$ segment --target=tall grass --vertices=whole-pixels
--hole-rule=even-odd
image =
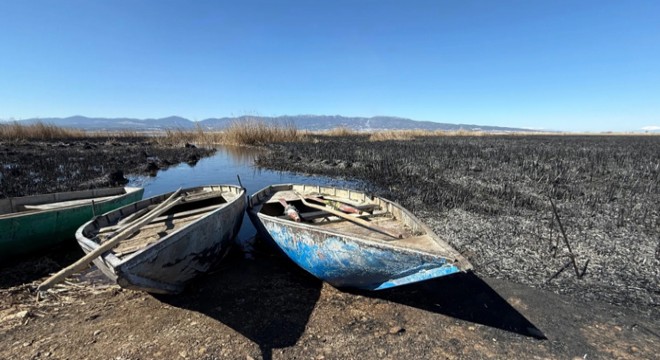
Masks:
[[[419,130],[387,130],[385,131],[380,131],[372,133],[369,138],[369,141],[377,141],[400,140],[411,140],[416,137],[431,136],[433,133],[429,131]]]
[[[202,128],[199,124],[192,130],[174,129],[176,130],[167,130],[163,133],[157,134],[156,138],[159,143],[166,144],[170,144],[193,143],[205,145],[214,145],[218,144],[237,145],[258,146],[278,142],[287,142],[304,141],[306,138],[306,134],[300,131],[292,124],[273,124],[260,120],[250,120],[233,121],[227,128],[222,131],[214,131]]]
[[[318,133],[319,135],[334,136],[342,137],[345,136],[349,136],[357,134],[358,132],[346,126],[342,125],[329,130],[323,131]]]
[[[281,125],[279,124],[272,124],[259,120],[249,120],[245,121],[235,121],[223,132],[223,136],[222,142],[227,144],[240,145],[263,145],[278,142],[292,142],[303,141],[306,137],[304,133],[300,132],[294,125],[290,123]]]
[[[340,126],[330,130],[311,133],[298,130],[292,123],[278,124],[255,119],[235,121],[223,131],[216,131],[202,128],[198,123],[192,130],[176,129],[148,133],[131,130],[103,131],[86,131],[79,129],[62,128],[51,124],[39,123],[25,125],[18,122],[0,123],[0,140],[12,142],[30,140],[60,140],[80,138],[102,137],[115,138],[141,138],[148,137],[163,145],[177,145],[187,143],[192,143],[211,146],[218,144],[241,145],[256,146],[279,142],[321,141],[319,136],[342,137],[363,134],[369,137],[369,141],[408,140],[423,137],[465,137],[488,136],[591,136],[618,136],[635,135],[658,136],[660,133],[572,133],[550,132],[491,132],[467,130],[386,130],[369,133],[362,133],[345,126]],[[319,135],[314,137],[308,135]]]
[[[143,133],[129,130],[111,131],[100,131],[88,132],[83,130],[64,128],[49,124],[39,123],[26,125],[16,122],[4,124],[0,124],[0,140],[13,142],[31,140],[60,140],[91,137],[128,138],[149,137],[162,145],[177,145],[187,143],[192,143],[206,145],[224,144],[239,145],[263,145],[276,142],[285,142],[304,141],[307,133],[299,131],[293,124],[272,124],[257,120],[249,120],[247,121],[236,121],[223,131],[214,131],[202,128],[199,124],[193,130],[179,129],[169,129],[163,132],[151,133]]]
[[[159,144],[176,145],[186,143],[193,143],[205,145],[212,145],[222,143],[223,134],[221,132],[206,130],[202,128],[198,123],[194,130],[175,129],[169,129],[164,132],[156,133],[154,137]]]
[[[0,140],[11,141],[34,140],[54,140],[72,138],[79,138],[87,136],[87,134],[84,130],[63,128],[50,124],[46,124],[39,122],[34,124],[24,125],[16,122],[5,124],[0,124]]]

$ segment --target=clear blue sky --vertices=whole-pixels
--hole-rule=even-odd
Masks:
[[[305,114],[360,116],[390,115],[422,120],[577,131],[638,130],[647,126],[660,126],[660,1],[553,1],[438,1],[271,1],[59,0],[55,1],[1,0],[0,5],[0,118],[61,117],[79,114],[87,116],[153,118],[178,115],[195,120],[232,115],[260,115],[269,116]]]

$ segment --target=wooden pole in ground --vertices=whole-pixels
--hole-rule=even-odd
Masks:
[[[577,277],[581,279],[581,277],[575,257],[562,224],[560,219],[555,205],[551,198],[549,198],[552,208],[554,214],[557,221],[564,240],[566,246],[569,252],[569,256],[572,261],[573,266]]]
[[[359,218],[351,216],[341,212],[328,207],[314,204],[307,202],[303,196],[297,193],[295,194],[300,198],[304,205],[318,210],[322,210],[332,214],[336,216],[350,221],[367,228],[384,234],[395,238],[399,239],[403,238],[403,234],[391,232],[389,230],[379,227]]]
[[[144,225],[150,222],[157,217],[182,201],[184,197],[178,197],[181,189],[179,189],[153,210],[135,222],[127,225],[123,228],[114,236],[86,255],[74,263],[56,273],[39,285],[37,291],[43,291],[62,281],[68,276],[79,271],[87,266],[95,258],[110,250],[119,242],[127,238],[138,230]]]

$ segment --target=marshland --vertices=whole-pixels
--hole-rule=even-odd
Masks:
[[[93,269],[55,289],[49,297],[36,302],[34,288],[44,277],[75,260],[80,252],[72,245],[0,267],[0,357],[15,358],[355,358],[361,356],[387,358],[497,358],[525,353],[538,358],[598,357],[649,358],[658,352],[660,317],[660,136],[612,136],[399,131],[364,134],[341,128],[322,133],[302,132],[289,125],[277,127],[256,123],[237,124],[223,132],[173,130],[163,134],[119,133],[90,133],[41,125],[31,128],[16,125],[0,126],[1,197],[104,186],[127,181],[182,183],[196,170],[198,177],[236,179],[220,172],[233,167],[214,163],[225,151],[217,144],[248,145],[229,157],[242,163],[239,170],[251,193],[265,182],[338,181],[398,202],[413,212],[473,263],[475,272],[376,293],[341,291],[320,282],[256,241],[248,252],[239,248],[215,271],[195,281],[184,294],[174,297],[155,296],[110,286],[95,276]]]

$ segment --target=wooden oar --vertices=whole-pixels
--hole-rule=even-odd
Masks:
[[[304,197],[300,194],[296,192],[296,194],[301,200],[303,204],[309,207],[328,212],[338,217],[342,218],[360,225],[372,230],[376,231],[395,238],[399,239],[403,238],[403,235],[399,233],[395,233],[383,228],[372,224],[360,218],[354,217],[346,214],[340,211],[324,206],[317,205],[307,202]]]
[[[365,204],[365,202],[364,201],[360,201],[353,199],[349,199],[336,197],[329,195],[317,195],[324,199],[336,201],[356,207],[356,206],[360,206]]]
[[[361,211],[354,207],[340,201],[334,200],[329,200],[322,198],[312,196],[306,198],[321,203],[334,209],[339,210],[345,213],[349,213],[360,214]]]
[[[163,202],[142,218],[133,223],[127,225],[123,228],[114,236],[86,255],[74,263],[55,274],[39,285],[37,291],[43,291],[62,281],[68,276],[83,269],[95,258],[110,250],[119,242],[129,237],[143,226],[185,199],[179,196],[181,189],[179,189]]]

